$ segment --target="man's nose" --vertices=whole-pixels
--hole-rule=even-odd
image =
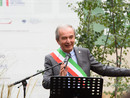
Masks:
[[[68,39],[67,37],[67,43],[71,42],[70,41],[69,37]]]

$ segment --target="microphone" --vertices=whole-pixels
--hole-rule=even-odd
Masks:
[[[68,62],[69,58],[70,60],[71,54],[66,54],[64,61],[65,66],[64,69],[67,67]]]

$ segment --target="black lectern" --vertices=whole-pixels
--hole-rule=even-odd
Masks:
[[[102,92],[103,84],[103,80],[102,78],[84,77],[65,77],[59,76],[61,77],[51,77],[51,83],[50,94],[50,98],[102,98]]]

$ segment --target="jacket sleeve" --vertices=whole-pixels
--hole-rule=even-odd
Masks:
[[[95,60],[91,53],[88,51],[88,53],[90,61],[91,66],[90,67],[91,70],[103,76],[118,77],[126,76],[130,76],[130,69],[124,68],[115,67],[106,65],[104,65]]]
[[[43,79],[42,84],[45,89],[50,89],[50,78],[52,75],[52,69],[48,69],[50,70],[45,71],[43,75]],[[45,56],[45,60],[44,64],[45,70],[48,68],[52,67],[52,64],[48,56]]]
[[[45,56],[45,58],[44,67],[46,71],[45,71],[43,75],[43,79],[42,84],[45,89],[50,89],[50,80],[52,76],[59,76],[59,68],[60,68],[57,62],[53,59],[51,55],[49,55]],[[50,68],[52,69],[46,70],[47,69]],[[54,67],[55,66],[57,67]]]

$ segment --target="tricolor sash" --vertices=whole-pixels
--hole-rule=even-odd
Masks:
[[[71,57],[68,62],[68,65],[66,65],[70,68],[68,68],[68,72],[73,76],[87,77],[86,73],[85,73],[79,65],[78,65]],[[58,50],[57,48],[57,51],[51,53],[51,55],[57,63],[60,63],[64,61],[66,55],[61,49],[60,47]]]

